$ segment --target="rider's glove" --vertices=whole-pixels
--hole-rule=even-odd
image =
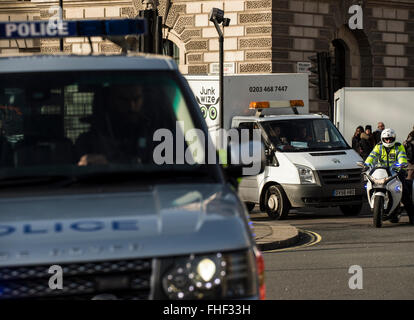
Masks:
[[[365,164],[362,171],[365,172],[371,169],[373,167],[369,164],[365,163]]]

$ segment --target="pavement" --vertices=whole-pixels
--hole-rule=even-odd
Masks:
[[[299,232],[297,228],[293,226],[284,223],[279,225],[277,221],[261,222],[257,222],[253,221],[253,226],[255,237],[255,239],[259,249],[262,251],[281,249],[293,246],[299,241]]]

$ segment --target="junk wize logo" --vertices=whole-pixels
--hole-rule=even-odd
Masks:
[[[208,88],[206,88],[203,86],[200,91],[196,98],[197,101],[200,106],[201,112],[206,120],[208,116],[211,120],[213,120],[217,119],[218,114],[216,105],[220,102],[220,97],[216,97],[216,90],[214,87]]]

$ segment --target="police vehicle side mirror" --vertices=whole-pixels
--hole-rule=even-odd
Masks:
[[[240,142],[230,142],[227,149],[227,166],[225,169],[228,175],[234,178],[238,178],[248,176],[254,176],[259,174],[263,172],[266,166],[266,162],[265,147],[261,141],[257,141],[251,140],[251,141],[239,143]]]

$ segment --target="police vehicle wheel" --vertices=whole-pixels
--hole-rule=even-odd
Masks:
[[[247,208],[249,212],[253,211],[253,210],[255,207],[255,203],[247,202],[245,202],[246,208]]]
[[[264,199],[265,203],[266,212],[271,220],[282,220],[286,218],[288,214],[290,209],[290,205],[289,201],[282,188],[278,186],[273,185],[268,188]]]
[[[374,227],[379,228],[383,227],[382,226],[382,219],[384,211],[384,198],[379,196],[376,196],[374,200],[373,217],[373,221]]]
[[[358,216],[360,213],[362,209],[362,204],[358,204],[360,205],[346,205],[340,206],[340,209],[342,213],[346,216]]]

